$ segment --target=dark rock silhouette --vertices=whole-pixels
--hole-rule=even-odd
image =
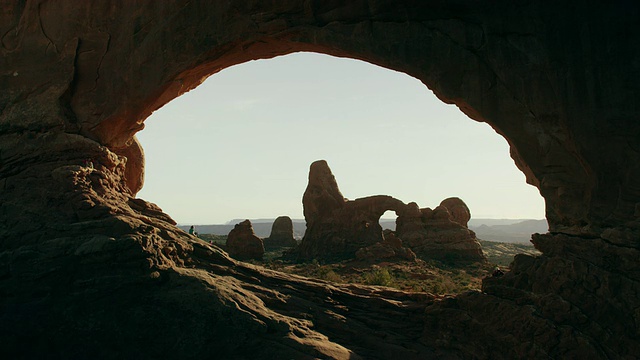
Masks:
[[[298,245],[293,235],[293,223],[290,217],[286,216],[281,216],[276,218],[272,226],[270,236],[263,241],[265,248],[273,249],[277,248],[288,247],[294,247]]]
[[[402,240],[396,237],[393,231],[387,229],[382,232],[384,236],[382,241],[363,248],[358,249],[355,254],[356,259],[366,261],[377,261],[386,260],[384,261],[393,260],[401,260],[416,261],[416,254],[409,248],[402,246]]]
[[[442,202],[455,211],[455,216],[450,213],[447,207],[440,205],[433,211],[429,209],[421,209],[414,203],[406,205],[401,201],[390,196],[380,195],[352,200],[344,199],[338,187],[337,182],[326,161],[320,160],[313,163],[310,167],[308,186],[303,197],[304,212],[307,223],[307,229],[299,248],[299,254],[302,259],[316,259],[398,257],[411,260],[416,256],[426,260],[431,259],[452,261],[473,261],[486,262],[481,247],[473,232],[466,227],[471,214],[465,203],[458,198],[449,198]],[[398,216],[395,236],[409,249],[386,242],[378,219],[388,210],[394,210]]]
[[[255,259],[260,260],[263,258],[265,250],[262,239],[256,236],[253,230],[251,222],[248,219],[235,225],[228,235],[225,248],[229,255],[236,259],[241,260]]]
[[[595,2],[499,1],[251,1],[55,1],[1,1],[0,6],[0,322],[0,358],[212,358],[359,358],[494,358],[633,358],[640,354],[640,298],[640,119],[639,3],[631,1]],[[513,160],[544,198],[550,233],[531,237],[541,257],[518,256],[505,276],[485,278],[483,290],[441,299],[384,288],[331,284],[279,273],[235,261],[219,249],[188,237],[156,206],[134,197],[142,182],[143,156],[131,146],[147,115],[220,70],[239,63],[296,52],[309,51],[359,59],[411,75],[429,87],[442,101],[455,105],[474,120],[485,122],[507,140]],[[416,159],[423,159],[425,144],[416,144]]]
[[[319,160],[310,165],[309,182],[303,197],[304,214],[307,224],[306,231],[299,248],[299,256],[303,259],[318,259],[351,258],[355,257],[355,253],[360,249],[383,241],[383,232],[378,220],[388,210],[401,210],[404,206],[403,202],[389,196],[378,195],[354,200],[348,200],[343,197],[339,189],[336,180],[325,160]]]

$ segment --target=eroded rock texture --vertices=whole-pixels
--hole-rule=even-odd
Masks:
[[[269,249],[288,247],[294,247],[298,245],[293,235],[293,223],[290,217],[286,216],[281,216],[276,218],[272,226],[271,232],[268,238],[264,239],[264,244],[265,248],[271,248]]]
[[[450,198],[442,201],[440,205],[434,209],[426,208],[420,209],[416,203],[409,203],[398,215],[396,222],[396,235],[403,240],[404,244],[415,252],[417,256],[423,259],[434,259],[449,262],[485,262],[486,260],[480,244],[473,231],[469,230],[466,225],[470,217],[469,209],[463,201],[458,198]],[[452,215],[450,208],[454,211]]]
[[[0,1],[0,318],[0,358],[447,358],[632,358],[640,354],[639,274],[640,222],[640,74],[640,5],[633,1],[588,2],[508,1],[257,1],[4,1]],[[508,140],[514,161],[545,198],[550,234],[533,236],[541,257],[518,256],[506,276],[484,280],[483,291],[440,300],[424,295],[360,286],[335,285],[268,271],[231,260],[225,253],[185,235],[158,207],[134,197],[142,182],[143,160],[133,137],[151,112],[199,83],[209,75],[236,63],[305,50],[361,59],[412,75],[431,88],[442,101],[455,104],[473,119],[486,122]]]
[[[235,225],[228,235],[225,246],[225,250],[234,258],[240,260],[244,260],[255,259],[260,260],[263,258],[265,251],[263,240],[256,235],[251,224],[250,220],[245,220]]]
[[[455,222],[456,222],[465,227],[468,228],[468,222],[471,218],[471,214],[469,209],[467,205],[459,198],[455,197],[451,197],[444,200],[439,205],[447,209],[450,215],[450,219]]]

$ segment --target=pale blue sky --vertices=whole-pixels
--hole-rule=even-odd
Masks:
[[[208,78],[203,84],[159,109],[145,121],[146,128],[137,134],[146,155],[145,187],[137,196],[155,203],[181,224],[209,224],[224,223],[235,218],[273,218],[282,215],[303,219],[302,196],[307,184],[309,164],[318,159],[327,160],[345,197],[351,199],[377,194],[391,195],[405,202],[415,201],[422,207],[435,207],[445,198],[455,196],[462,198],[468,205],[474,218],[544,218],[544,202],[537,189],[525,183],[525,178],[510,159],[507,142],[486,124],[472,121],[455,106],[444,104],[421,82],[404,74],[359,61],[309,53],[297,53],[268,60],[253,61],[228,68]]]

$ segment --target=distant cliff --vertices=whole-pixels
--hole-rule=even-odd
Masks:
[[[474,225],[470,223],[469,228],[475,232],[477,237],[482,240],[490,241],[514,243],[523,243],[530,244],[531,235],[535,233],[541,233],[543,234],[548,232],[548,226],[547,221],[543,219],[544,220],[523,220],[515,223],[505,224],[487,225],[486,223],[482,223]]]
[[[546,233],[548,230],[547,220],[519,219],[471,219],[469,222],[469,229],[473,230],[480,240],[515,243],[524,243],[528,244],[532,233]],[[234,219],[225,224],[195,225],[197,233],[205,234],[226,235],[233,229],[235,223],[240,222],[245,219]],[[270,233],[272,225],[275,219],[250,219],[252,223],[256,235],[262,238],[268,237]],[[294,231],[294,236],[297,240],[302,238],[306,229],[306,222],[302,219],[292,219]],[[395,220],[391,219],[380,219],[380,225],[385,229],[390,229],[395,230]],[[179,225],[182,230],[187,231],[191,224]]]

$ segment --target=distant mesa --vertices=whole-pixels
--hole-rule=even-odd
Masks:
[[[345,199],[338,187],[337,182],[326,161],[320,160],[311,164],[308,185],[303,197],[303,204],[306,223],[306,231],[298,251],[299,257],[304,260],[317,259],[329,260],[343,258],[394,258],[412,259],[416,256],[425,259],[464,261],[486,261],[474,232],[466,228],[470,217],[470,211],[464,202],[458,198],[445,199],[435,210],[419,208],[416,203],[405,204],[399,200],[387,195],[379,195],[351,200]],[[379,220],[384,213],[391,210],[398,216],[396,231],[383,233]]]
[[[253,259],[260,260],[263,258],[265,251],[264,245],[262,239],[256,236],[251,223],[250,220],[245,220],[235,225],[235,227],[229,232],[226,244],[226,249],[229,255],[239,260],[246,260]]]
[[[532,234],[539,233],[545,233],[548,231],[549,227],[546,219],[538,220],[531,219],[522,221],[502,223],[494,223],[471,226],[470,227],[476,234],[479,239],[484,240],[502,242],[507,242],[525,244],[531,244]]]
[[[297,243],[294,237],[293,228],[293,223],[290,217],[286,216],[279,216],[273,223],[271,231],[269,237],[264,239],[264,245],[266,249],[274,249],[288,247],[288,248],[297,246]]]

